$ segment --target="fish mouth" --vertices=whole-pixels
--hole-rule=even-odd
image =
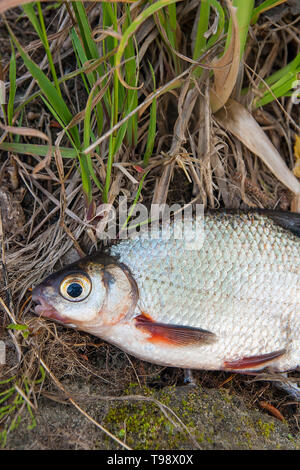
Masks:
[[[67,319],[62,317],[54,307],[50,304],[41,296],[33,295],[32,300],[38,304],[34,307],[35,313],[39,316],[45,317],[62,323],[66,323]]]

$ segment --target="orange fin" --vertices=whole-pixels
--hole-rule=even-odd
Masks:
[[[184,346],[194,344],[208,344],[214,342],[216,338],[215,334],[205,330],[198,328],[191,327],[172,324],[169,324],[154,322],[149,315],[143,313],[135,318],[136,327],[152,335],[148,339],[148,341],[156,343],[162,342],[171,345]]]
[[[260,367],[269,362],[283,355],[287,351],[283,349],[269,353],[255,356],[251,356],[242,358],[232,361],[224,361],[224,369],[236,370],[254,368],[259,366]]]

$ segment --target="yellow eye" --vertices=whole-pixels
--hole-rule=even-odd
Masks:
[[[91,282],[89,278],[83,275],[79,274],[78,275],[74,274],[75,275],[70,275],[63,279],[60,286],[60,292],[63,297],[67,300],[76,302],[84,300],[90,293],[91,289]]]

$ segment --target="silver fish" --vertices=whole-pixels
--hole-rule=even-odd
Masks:
[[[100,337],[139,358],[153,363],[180,368],[235,371],[240,372],[259,371],[267,366],[276,371],[289,371],[300,365],[300,214],[266,211],[251,211],[246,213],[234,211],[215,212],[204,215],[204,230],[202,230],[202,218],[193,218],[181,239],[175,237],[176,222],[169,224],[170,238],[164,239],[160,228],[153,238],[147,238],[142,234],[133,239],[122,240],[105,251],[80,260],[49,277],[34,289],[32,298],[38,303],[35,309],[37,314]]]

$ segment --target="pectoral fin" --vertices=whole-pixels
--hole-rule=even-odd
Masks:
[[[149,338],[147,340],[154,343],[165,343],[171,345],[183,346],[200,344],[210,344],[216,340],[216,335],[213,333],[203,329],[186,326],[171,324],[160,323],[152,320],[151,317],[143,313],[135,318],[135,326],[140,329],[150,334]]]
[[[265,354],[240,358],[232,361],[224,361],[224,369],[235,370],[248,369],[252,369],[256,367],[260,368],[264,365],[277,358],[283,355],[287,351],[284,349]]]

